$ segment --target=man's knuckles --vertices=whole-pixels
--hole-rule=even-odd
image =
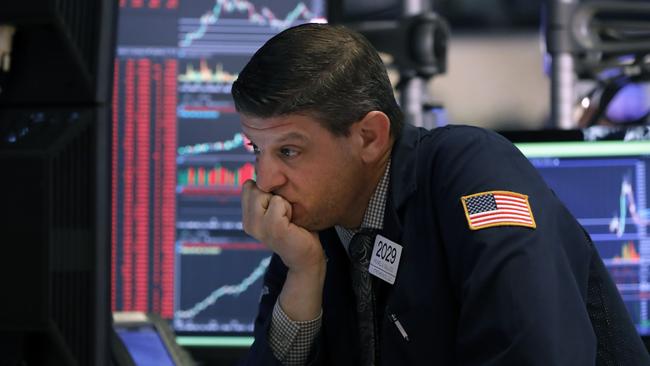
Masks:
[[[269,207],[270,209],[272,206],[277,210],[284,209],[285,207],[286,200],[280,196],[278,195],[274,195],[270,198]]]
[[[243,224],[243,229],[245,233],[255,238],[259,239],[259,233],[257,229],[257,226],[253,224],[249,221],[248,220],[244,220],[242,224]]]
[[[271,240],[275,241],[283,239],[286,234],[286,229],[284,223],[276,217],[267,217],[265,221],[264,230],[267,237]]]
[[[253,191],[256,186],[256,184],[254,180],[249,179],[245,181],[242,186],[244,192],[248,192]]]

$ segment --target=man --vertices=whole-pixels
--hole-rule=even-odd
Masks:
[[[250,140],[256,155],[257,180],[244,183],[242,197],[244,230],[275,252],[265,278],[253,344],[247,359],[247,364],[402,365],[539,365],[650,364],[647,354],[589,238],[515,147],[494,133],[471,127],[449,127],[428,131],[405,125],[381,60],[366,39],[340,26],[309,24],[288,29],[268,41],[252,58],[233,85],[233,96],[241,118],[242,130]]]

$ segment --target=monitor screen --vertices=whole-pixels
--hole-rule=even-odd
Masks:
[[[136,366],[156,365],[161,366],[173,366],[175,365],[170,354],[156,329],[153,324],[144,324],[135,326],[115,326],[116,332],[126,347]]]
[[[190,335],[251,336],[261,289],[262,276],[269,262],[270,254],[263,245],[246,236],[242,229],[239,195],[243,181],[255,177],[253,155],[240,131],[239,122],[230,94],[231,85],[249,58],[266,40],[287,27],[307,22],[324,22],[325,0],[120,0],[117,47],[113,85],[112,208],[112,310],[154,312],[171,321],[176,333]],[[250,341],[238,342],[221,338],[227,344],[246,345]]]
[[[648,196],[650,185],[650,141],[599,141],[595,142],[556,142],[520,143],[516,145],[529,159],[549,186],[588,232],[619,290],[640,335],[650,335],[650,318],[648,305],[650,300],[650,212],[648,208]]]

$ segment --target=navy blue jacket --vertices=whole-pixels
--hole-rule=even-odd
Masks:
[[[379,365],[593,365],[611,361],[622,365],[650,365],[650,361],[617,292],[588,236],[523,155],[510,143],[495,133],[472,127],[446,127],[428,131],[406,125],[393,149],[389,193],[382,235],[404,246],[395,285],[377,279],[380,323],[378,357]],[[345,366],[358,364],[358,335],[353,293],[349,276],[349,260],[334,230],[329,229],[319,234],[328,260],[323,299],[322,328],[311,357],[312,364]],[[471,231],[460,200],[462,196],[493,190],[507,190],[527,195],[537,227],[500,226]],[[269,292],[262,297],[255,332],[255,340],[245,362],[250,365],[278,365],[267,342],[273,307],[282,288],[287,269],[275,254],[264,280]],[[393,313],[409,335],[407,341],[388,317]]]

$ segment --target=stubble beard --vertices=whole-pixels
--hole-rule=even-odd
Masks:
[[[299,216],[291,221],[296,225],[305,229],[311,232],[318,232],[333,227],[336,223],[335,217],[337,216],[337,209],[340,209],[331,198],[327,198],[318,209],[313,212],[308,212],[303,209]]]

